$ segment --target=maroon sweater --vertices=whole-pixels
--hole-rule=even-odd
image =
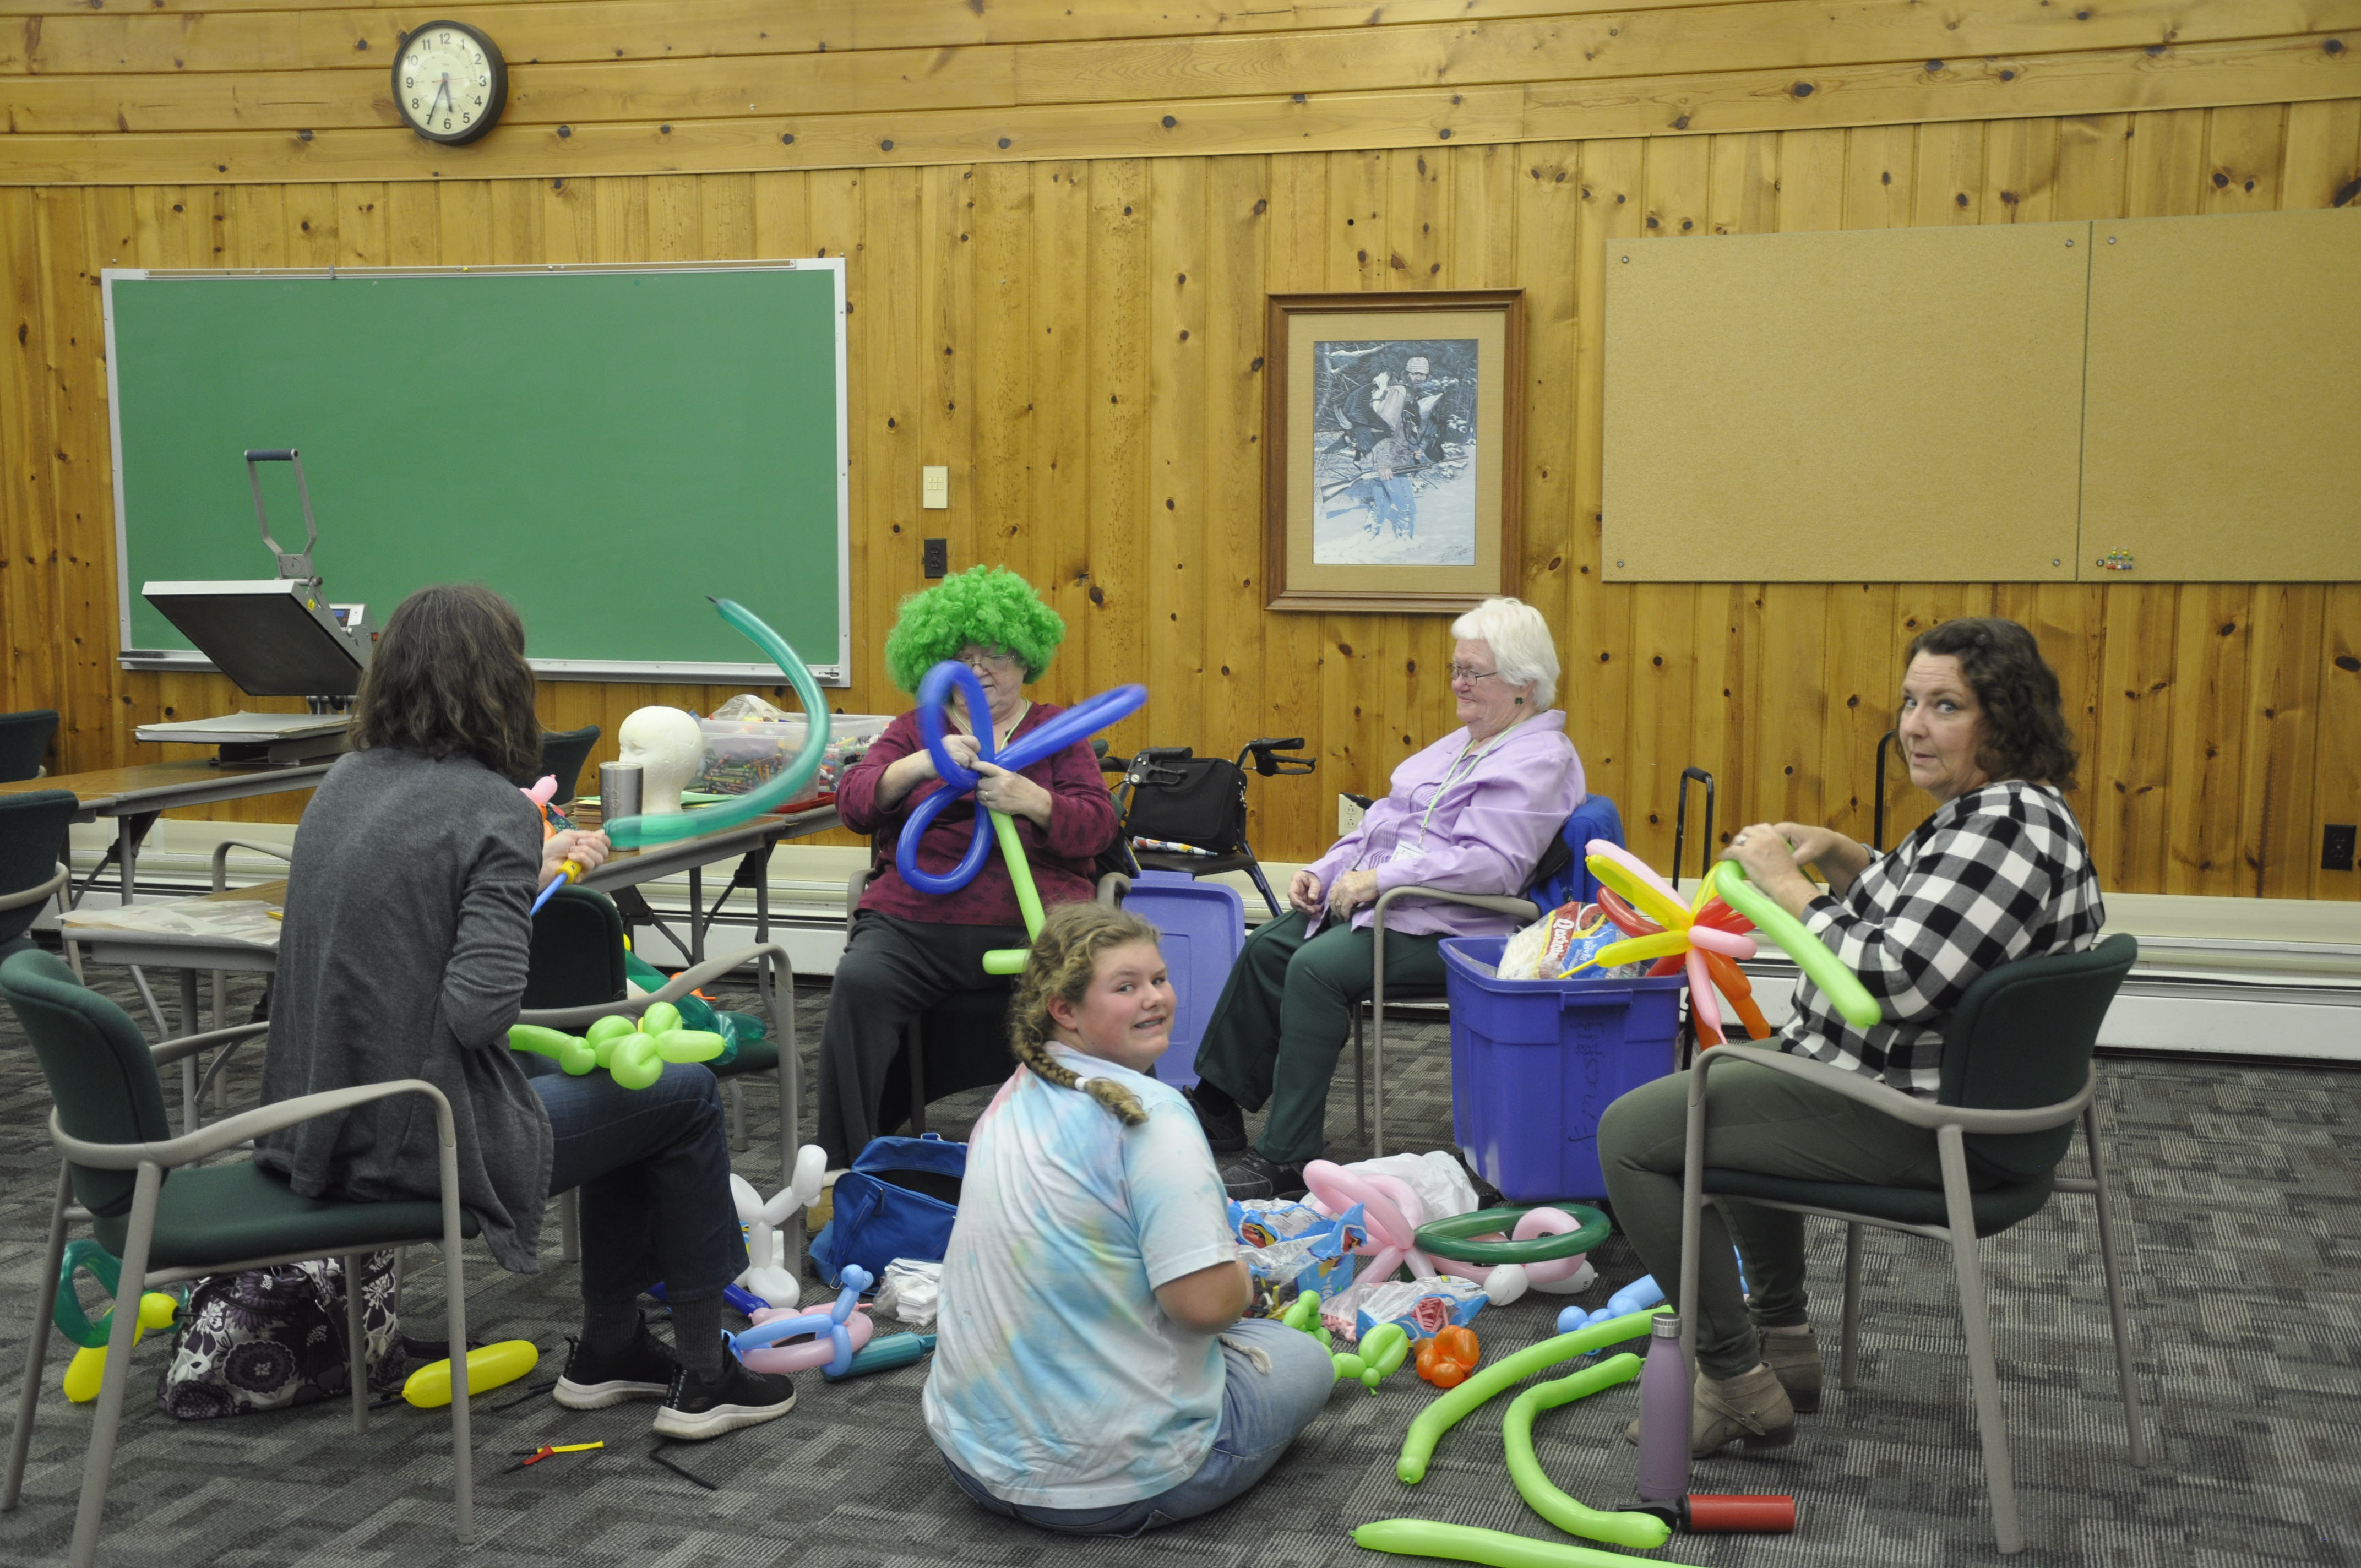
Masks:
[[[930,795],[945,786],[928,778],[891,809],[879,810],[876,795],[886,767],[925,746],[915,710],[897,717],[859,763],[845,771],[838,784],[837,807],[843,825],[857,832],[885,835],[886,864],[860,901],[859,908],[906,920],[969,926],[1022,926],[1023,918],[1005,867],[996,846],[966,888],[942,897],[925,894],[905,883],[892,859],[907,817]],[[1115,806],[1088,743],[1079,741],[1021,771],[1025,776],[1049,790],[1055,799],[1047,831],[1023,817],[1013,818],[1044,908],[1093,897],[1093,862],[1115,839],[1118,824]],[[971,795],[944,809],[917,846],[917,864],[929,874],[947,874],[958,864],[969,847],[974,814]],[[1025,736],[1064,710],[1055,705],[1036,702],[1010,739]]]

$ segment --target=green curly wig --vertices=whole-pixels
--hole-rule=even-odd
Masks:
[[[1038,680],[1049,664],[1066,632],[1063,619],[1042,602],[1031,586],[1016,573],[1000,567],[979,565],[903,600],[896,623],[884,643],[888,674],[897,688],[914,695],[926,674],[936,663],[954,658],[969,644],[1005,649],[1022,660],[1027,685]]]

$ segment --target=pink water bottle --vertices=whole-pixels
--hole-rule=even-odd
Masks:
[[[1687,1369],[1681,1352],[1679,1318],[1667,1312],[1652,1319],[1650,1342],[1642,1376],[1638,1493],[1642,1505],[1677,1508],[1687,1490],[1691,1442],[1692,1394]]]

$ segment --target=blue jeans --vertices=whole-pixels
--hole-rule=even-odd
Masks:
[[[1225,1343],[1224,1407],[1213,1447],[1196,1473],[1161,1494],[1137,1501],[1095,1508],[1058,1508],[1008,1503],[945,1457],[954,1481],[976,1503],[995,1513],[1062,1533],[1128,1537],[1213,1510],[1245,1493],[1259,1481],[1323,1407],[1335,1380],[1332,1357],[1309,1335],[1268,1319],[1246,1319],[1224,1331],[1228,1338],[1246,1341],[1268,1354],[1271,1368],[1260,1371],[1246,1353]]]
[[[717,1079],[702,1065],[666,1064],[658,1081],[643,1090],[625,1090],[603,1070],[568,1078],[547,1058],[521,1053],[521,1059],[547,1112],[554,1136],[549,1192],[580,1189],[582,1293],[586,1300],[631,1301],[660,1281],[673,1302],[716,1297],[748,1264],[730,1183],[730,1151]]]

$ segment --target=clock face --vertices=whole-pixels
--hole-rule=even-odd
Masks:
[[[456,145],[474,141],[492,128],[504,106],[507,84],[504,62],[497,48],[478,30],[461,23],[440,21],[425,24],[410,34],[397,54],[392,70],[393,100],[401,116],[418,135],[439,143]]]

